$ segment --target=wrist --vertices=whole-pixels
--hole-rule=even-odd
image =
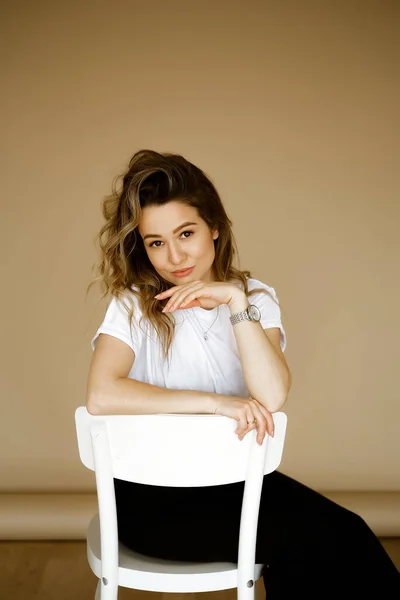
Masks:
[[[235,292],[232,296],[231,300],[228,304],[231,316],[239,312],[246,310],[250,304],[246,295],[244,291],[237,288]]]
[[[213,393],[208,397],[208,402],[207,413],[212,414],[216,414],[219,405],[218,398],[219,395],[215,393],[214,395]]]

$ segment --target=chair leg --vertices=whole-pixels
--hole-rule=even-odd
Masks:
[[[118,585],[112,587],[110,584],[106,585],[102,584],[102,580],[99,578],[96,590],[95,600],[118,600]]]
[[[255,592],[254,581],[253,584],[250,588],[246,586],[245,588],[243,585],[237,587],[237,600],[255,600]]]

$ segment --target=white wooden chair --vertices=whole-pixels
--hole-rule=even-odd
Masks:
[[[99,579],[95,600],[117,600],[118,586],[157,592],[178,593],[205,592],[237,588],[238,600],[254,600],[254,583],[261,576],[263,565],[255,563],[257,525],[263,476],[275,470],[281,462],[286,430],[287,416],[282,412],[274,413],[275,435],[271,439],[267,434],[261,447],[256,443],[256,430],[250,431],[241,442],[234,432],[237,426],[236,420],[217,415],[197,415],[167,414],[163,415],[93,416],[82,406],[77,409],[75,415],[79,452],[82,463],[95,473],[99,512],[91,520],[87,535],[87,556],[91,569]],[[176,487],[211,486],[245,481],[240,525],[238,562],[201,563],[168,561],[142,555],[132,551],[118,542],[117,519],[113,478],[144,484]]]

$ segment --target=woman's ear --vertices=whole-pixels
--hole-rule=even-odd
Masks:
[[[216,229],[213,233],[213,240],[217,239],[219,236],[219,231],[217,230]]]

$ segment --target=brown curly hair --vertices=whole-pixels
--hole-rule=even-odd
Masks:
[[[135,308],[131,293],[137,298],[142,315],[154,328],[161,343],[165,358],[168,357],[175,329],[175,319],[172,313],[162,313],[162,304],[153,297],[170,288],[172,284],[159,275],[148,258],[144,244],[138,230],[142,209],[148,206],[165,204],[170,201],[181,201],[197,209],[198,214],[207,224],[211,231],[218,229],[220,235],[214,240],[215,256],[213,267],[216,282],[234,281],[241,283],[247,296],[259,292],[269,293],[264,289],[258,288],[248,292],[247,277],[251,277],[250,271],[243,271],[233,266],[237,248],[232,229],[232,223],[225,210],[219,195],[213,184],[203,171],[179,155],[142,149],[133,155],[125,173],[114,180],[111,194],[104,199],[102,213],[106,221],[96,238],[99,244],[101,257],[97,267],[99,275],[88,284],[87,293],[96,282],[100,282],[103,289],[102,298],[108,295],[118,298],[127,310],[131,327]],[[128,298],[129,306],[123,301]]]

